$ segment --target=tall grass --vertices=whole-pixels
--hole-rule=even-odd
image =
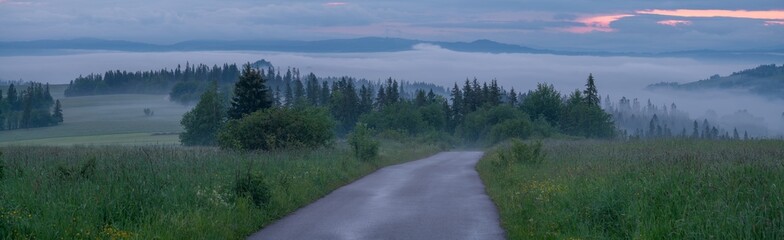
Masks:
[[[583,141],[549,141],[544,144],[544,160],[537,164],[498,164],[498,153],[489,153],[477,166],[489,194],[499,208],[503,225],[510,239],[777,239],[784,239],[784,141],[713,141],[667,140],[618,142],[581,140]],[[503,146],[495,151],[509,151]]]
[[[328,149],[304,150],[277,152],[229,152],[208,148],[188,148],[168,146],[125,147],[121,146],[87,147],[2,147],[5,176],[0,182],[0,238],[33,239],[241,239],[277,219],[382,166],[419,158],[435,152],[437,148],[424,144],[384,142],[380,158],[373,162],[359,162],[345,146]],[[240,194],[243,186],[253,191],[265,191],[267,198],[260,201],[251,194]],[[243,179],[254,175],[251,185],[243,185]],[[258,184],[263,184],[264,188],[254,188]]]

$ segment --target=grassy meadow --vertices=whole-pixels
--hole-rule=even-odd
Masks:
[[[383,142],[379,159],[371,162],[357,160],[346,146],[340,144],[333,148],[276,152],[237,152],[223,151],[212,148],[193,148],[173,146],[75,146],[67,147],[45,146],[0,146],[2,153],[3,177],[0,183],[0,238],[25,239],[241,239],[268,224],[342,186],[383,166],[420,158],[439,151],[436,147],[421,143]]]
[[[510,239],[784,239],[784,141],[711,141],[689,140],[615,141],[594,141],[590,140],[568,141],[544,141],[538,160],[531,144],[525,147],[520,155],[530,159],[506,161],[513,151],[509,145],[503,145],[485,155],[477,167],[491,197],[499,209],[503,225]]]
[[[124,94],[75,97],[64,98],[63,93],[66,85],[52,85],[50,90],[54,99],[60,99],[63,106],[64,122],[57,126],[6,131],[0,131],[0,145],[69,145],[82,144],[87,145],[98,144],[102,145],[111,144],[127,144],[131,145],[146,144],[178,144],[179,140],[176,135],[169,134],[182,132],[179,122],[183,114],[192,107],[168,101],[166,95]],[[146,116],[143,110],[148,107],[155,113],[151,116]]]

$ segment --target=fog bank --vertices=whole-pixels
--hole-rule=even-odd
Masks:
[[[375,80],[390,77],[401,80],[430,82],[450,87],[456,82],[460,85],[467,78],[476,78],[482,81],[497,79],[499,84],[507,88],[514,87],[517,92],[533,89],[539,81],[550,83],[564,93],[583,88],[589,72],[595,76],[602,99],[609,94],[614,102],[623,96],[645,102],[649,99],[657,105],[676,103],[680,110],[688,112],[692,118],[721,118],[745,109],[751,115],[763,118],[762,122],[777,135],[784,132],[784,119],[780,116],[784,110],[784,101],[766,99],[735,92],[690,92],[664,91],[650,92],[642,89],[649,84],[660,82],[688,82],[704,79],[714,74],[726,75],[736,71],[755,67],[766,62],[699,61],[694,59],[539,55],[535,54],[496,54],[453,52],[429,45],[417,45],[414,50],[405,52],[326,54],[263,52],[165,52],[155,53],[95,52],[69,55],[0,57],[0,78],[6,80],[17,80],[65,83],[78,76],[118,69],[131,71],[167,68],[175,68],[177,64],[194,63],[215,64],[252,62],[263,58],[280,67],[293,66],[300,68],[303,73],[312,72],[320,76],[350,76]]]

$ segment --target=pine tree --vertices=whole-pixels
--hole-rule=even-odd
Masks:
[[[7,95],[8,93],[7,101],[12,111],[16,111],[20,110],[19,107],[19,102],[17,92],[13,83],[9,86]]]
[[[291,83],[291,79],[290,79],[287,74],[287,78],[284,78],[285,85],[285,89],[284,94],[286,105],[289,106],[293,105],[293,93]]]
[[[733,134],[733,139],[738,140],[740,140],[740,138],[739,134],[736,127],[735,129],[734,127]]]
[[[497,80],[492,80],[491,83],[489,91],[489,102],[492,106],[496,106],[500,105],[502,96],[501,89],[497,83]]]
[[[256,69],[250,67],[250,62],[244,65],[241,76],[235,86],[234,94],[228,114],[230,119],[239,119],[258,110],[265,109],[272,107],[272,102],[269,90],[265,84],[265,80]]]
[[[52,118],[54,122],[54,124],[61,123],[64,121],[61,103],[60,102],[58,98],[55,103],[55,107],[52,114]]]
[[[304,85],[301,80],[301,79],[297,77],[293,80],[294,84],[294,99],[293,103],[298,104],[305,100],[305,90]]]
[[[430,89],[427,95],[427,101],[430,105],[431,104],[436,102],[436,94],[432,91],[434,90]]]
[[[509,93],[508,102],[510,105],[515,106],[517,105],[518,101],[517,94],[514,89],[515,88],[512,88]]]
[[[416,106],[420,107],[424,106],[427,102],[426,94],[424,90],[419,89],[416,91],[416,95],[414,101]]]
[[[320,88],[317,77],[312,73],[310,73],[307,77],[307,82],[306,89],[308,102],[313,106],[318,105],[319,100]]]
[[[380,87],[377,95],[376,106],[379,110],[383,109],[387,104],[387,98],[386,91],[383,85],[380,86]]]
[[[586,102],[590,105],[599,106],[600,100],[593,76],[590,73],[586,84],[586,90],[584,91],[585,97]]]
[[[321,106],[325,106],[329,103],[330,97],[330,91],[329,86],[327,81],[323,81],[322,83],[320,96],[319,97],[319,101]]]
[[[463,99],[463,95],[460,89],[457,84],[456,82],[450,94],[452,102],[452,111],[451,115],[453,119],[452,119],[450,127],[455,127],[461,120],[461,118],[460,118],[463,113],[463,105],[464,101]]]
[[[693,126],[693,131],[691,137],[695,139],[698,138],[699,138],[699,129],[698,122],[695,120],[694,119]]]
[[[362,114],[367,113],[371,111],[373,107],[373,93],[372,95],[373,90],[367,86],[366,85],[362,85],[360,89],[360,114]]]
[[[22,117],[21,122],[21,126],[22,128],[26,128],[33,127],[32,124],[32,97],[30,92],[26,93],[28,94],[22,94],[22,96],[24,100]]]

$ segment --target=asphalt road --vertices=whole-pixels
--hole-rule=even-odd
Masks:
[[[484,187],[474,167],[483,152],[443,152],[428,158],[384,168],[363,178],[341,188],[252,235],[248,239],[272,239],[276,240],[299,239],[432,239],[480,239],[484,240],[504,239],[505,235],[500,226],[497,210],[485,192]]]

